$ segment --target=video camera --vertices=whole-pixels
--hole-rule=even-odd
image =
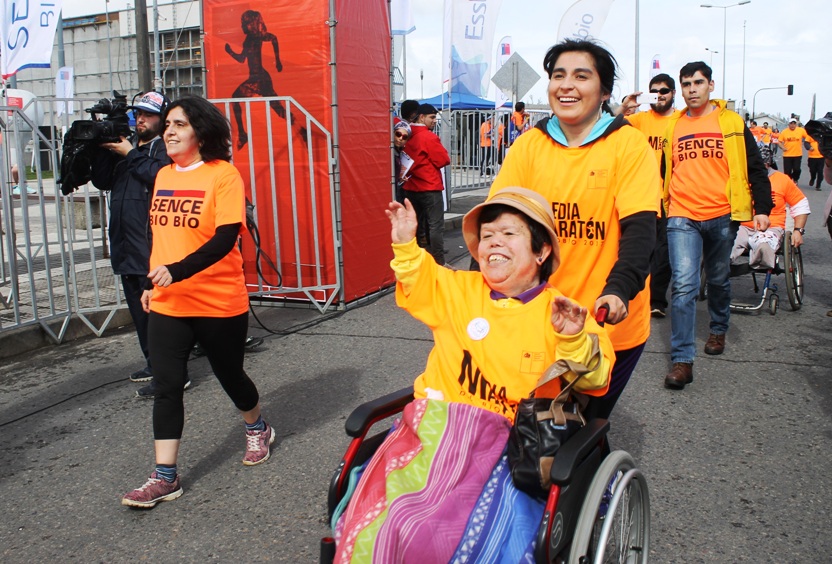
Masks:
[[[823,156],[828,159],[832,159],[832,112],[828,112],[824,117],[816,120],[811,120],[805,124],[805,131],[814,139],[818,142],[818,149]]]
[[[102,99],[95,105],[85,110],[91,115],[91,120],[80,120],[72,123],[68,134],[76,141],[87,141],[95,143],[119,142],[122,137],[130,138],[132,134],[129,123],[126,95],[122,95],[113,90],[113,99]],[[104,119],[96,119],[99,114],[103,115]]]
[[[92,148],[104,143],[121,141],[122,137],[131,138],[133,134],[129,124],[127,97],[114,90],[112,99],[103,99],[85,111],[92,115],[90,120],[79,120],[72,123],[64,138],[63,153],[61,160],[61,190],[64,195],[69,195],[78,187],[90,181],[93,162]],[[99,119],[99,115],[105,116]]]

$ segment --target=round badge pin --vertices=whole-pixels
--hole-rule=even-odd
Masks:
[[[472,320],[467,326],[467,330],[469,337],[476,341],[482,340],[489,333],[490,325],[486,319],[478,317]]]

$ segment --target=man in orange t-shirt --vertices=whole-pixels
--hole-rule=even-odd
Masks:
[[[814,186],[816,191],[820,191],[823,177],[824,158],[819,150],[818,141],[817,141],[809,135],[808,140],[810,146],[808,154],[808,164],[810,175],[809,187]]]
[[[666,134],[669,142],[665,151],[662,169],[665,179],[665,201],[668,211],[667,236],[672,273],[671,294],[671,371],[666,375],[665,386],[680,390],[693,381],[693,363],[695,356],[696,305],[700,286],[700,264],[703,260],[708,283],[708,308],[710,316],[710,335],[704,349],[705,354],[723,354],[730,317],[730,302],[729,259],[737,230],[735,222],[753,220],[757,229],[764,230],[770,225],[768,215],[772,207],[771,186],[754,137],[738,114],[728,109],[725,101],[709,99],[714,87],[711,68],[702,61],[685,64],[680,71],[680,84],[687,107],[671,118]]]
[[[772,155],[769,147],[762,147],[760,151],[763,161],[766,165],[772,188],[772,198],[774,206],[770,214],[771,225],[766,231],[756,231],[752,222],[743,222],[739,227],[731,257],[732,264],[737,264],[741,255],[749,248],[749,265],[753,268],[772,269],[775,265],[775,253],[782,243],[786,225],[786,208],[788,204],[790,213],[794,220],[794,229],[792,234],[791,243],[794,247],[800,247],[803,243],[804,230],[810,211],[808,200],[792,180],[786,175],[771,168]]]
[[[676,113],[675,104],[675,80],[664,72],[651,78],[648,92],[657,94],[658,100],[656,104],[650,104],[650,111],[628,114],[627,112],[638,107],[637,97],[642,92],[636,92],[626,96],[618,111],[623,112],[630,124],[644,134],[656,155],[658,165],[660,166],[666,141],[665,134],[670,118]],[[657,235],[656,246],[651,262],[650,294],[651,306],[651,316],[655,318],[665,318],[667,305],[667,292],[671,277],[667,243],[667,217],[662,207],[660,216],[657,220]]]
[[[780,133],[779,138],[779,145],[783,150],[783,161],[784,173],[791,177],[793,181],[797,184],[801,171],[801,163],[803,152],[802,141],[810,139],[804,128],[798,126],[797,118],[791,118],[787,129]]]

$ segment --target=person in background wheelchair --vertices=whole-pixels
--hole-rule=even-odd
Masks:
[[[763,145],[759,150],[767,169],[772,189],[772,198],[774,206],[769,216],[771,223],[768,229],[761,231],[754,230],[753,222],[743,222],[739,227],[731,255],[731,261],[733,265],[741,264],[739,259],[748,249],[749,257],[749,268],[766,270],[775,268],[775,253],[783,242],[786,224],[786,204],[790,209],[790,213],[794,220],[794,228],[791,240],[794,247],[799,247],[803,244],[804,228],[810,213],[808,200],[790,177],[773,169],[771,149]]]
[[[407,405],[398,421],[368,463],[343,514],[333,518],[337,549],[335,562],[358,561],[388,562],[399,561],[445,562],[470,560],[472,549],[481,555],[493,549],[506,561],[526,561],[531,557],[544,503],[513,488],[507,466],[505,448],[517,404],[533,390],[548,366],[565,359],[576,370],[589,370],[574,388],[592,396],[605,394],[615,353],[608,336],[586,310],[546,282],[559,263],[559,248],[551,206],[537,192],[508,186],[468,212],[463,221],[463,235],[471,255],[477,258],[482,271],[455,271],[439,266],[416,242],[417,215],[410,203],[391,202],[386,213],[390,221],[397,304],[433,330],[434,344],[424,371],[414,382],[414,401]],[[561,389],[558,377],[538,390],[537,397],[554,397]],[[575,372],[566,372],[563,377],[571,382]]]

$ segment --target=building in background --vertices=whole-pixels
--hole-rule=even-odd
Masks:
[[[97,98],[110,97],[112,88],[128,96],[128,100],[139,91],[137,58],[135,9],[131,5],[126,10],[66,19],[63,23],[64,65],[74,69],[75,85],[74,93],[77,98]],[[169,98],[174,99],[185,94],[204,94],[204,70],[203,52],[200,37],[201,2],[190,0],[179,1],[158,5],[159,56],[157,60],[154,36],[153,9],[148,9],[148,27],[150,31],[151,75],[159,76],[164,91]],[[57,34],[52,59],[52,69],[24,69],[16,74],[17,88],[30,91],[39,97],[55,96],[55,76],[59,67],[59,47]]]

